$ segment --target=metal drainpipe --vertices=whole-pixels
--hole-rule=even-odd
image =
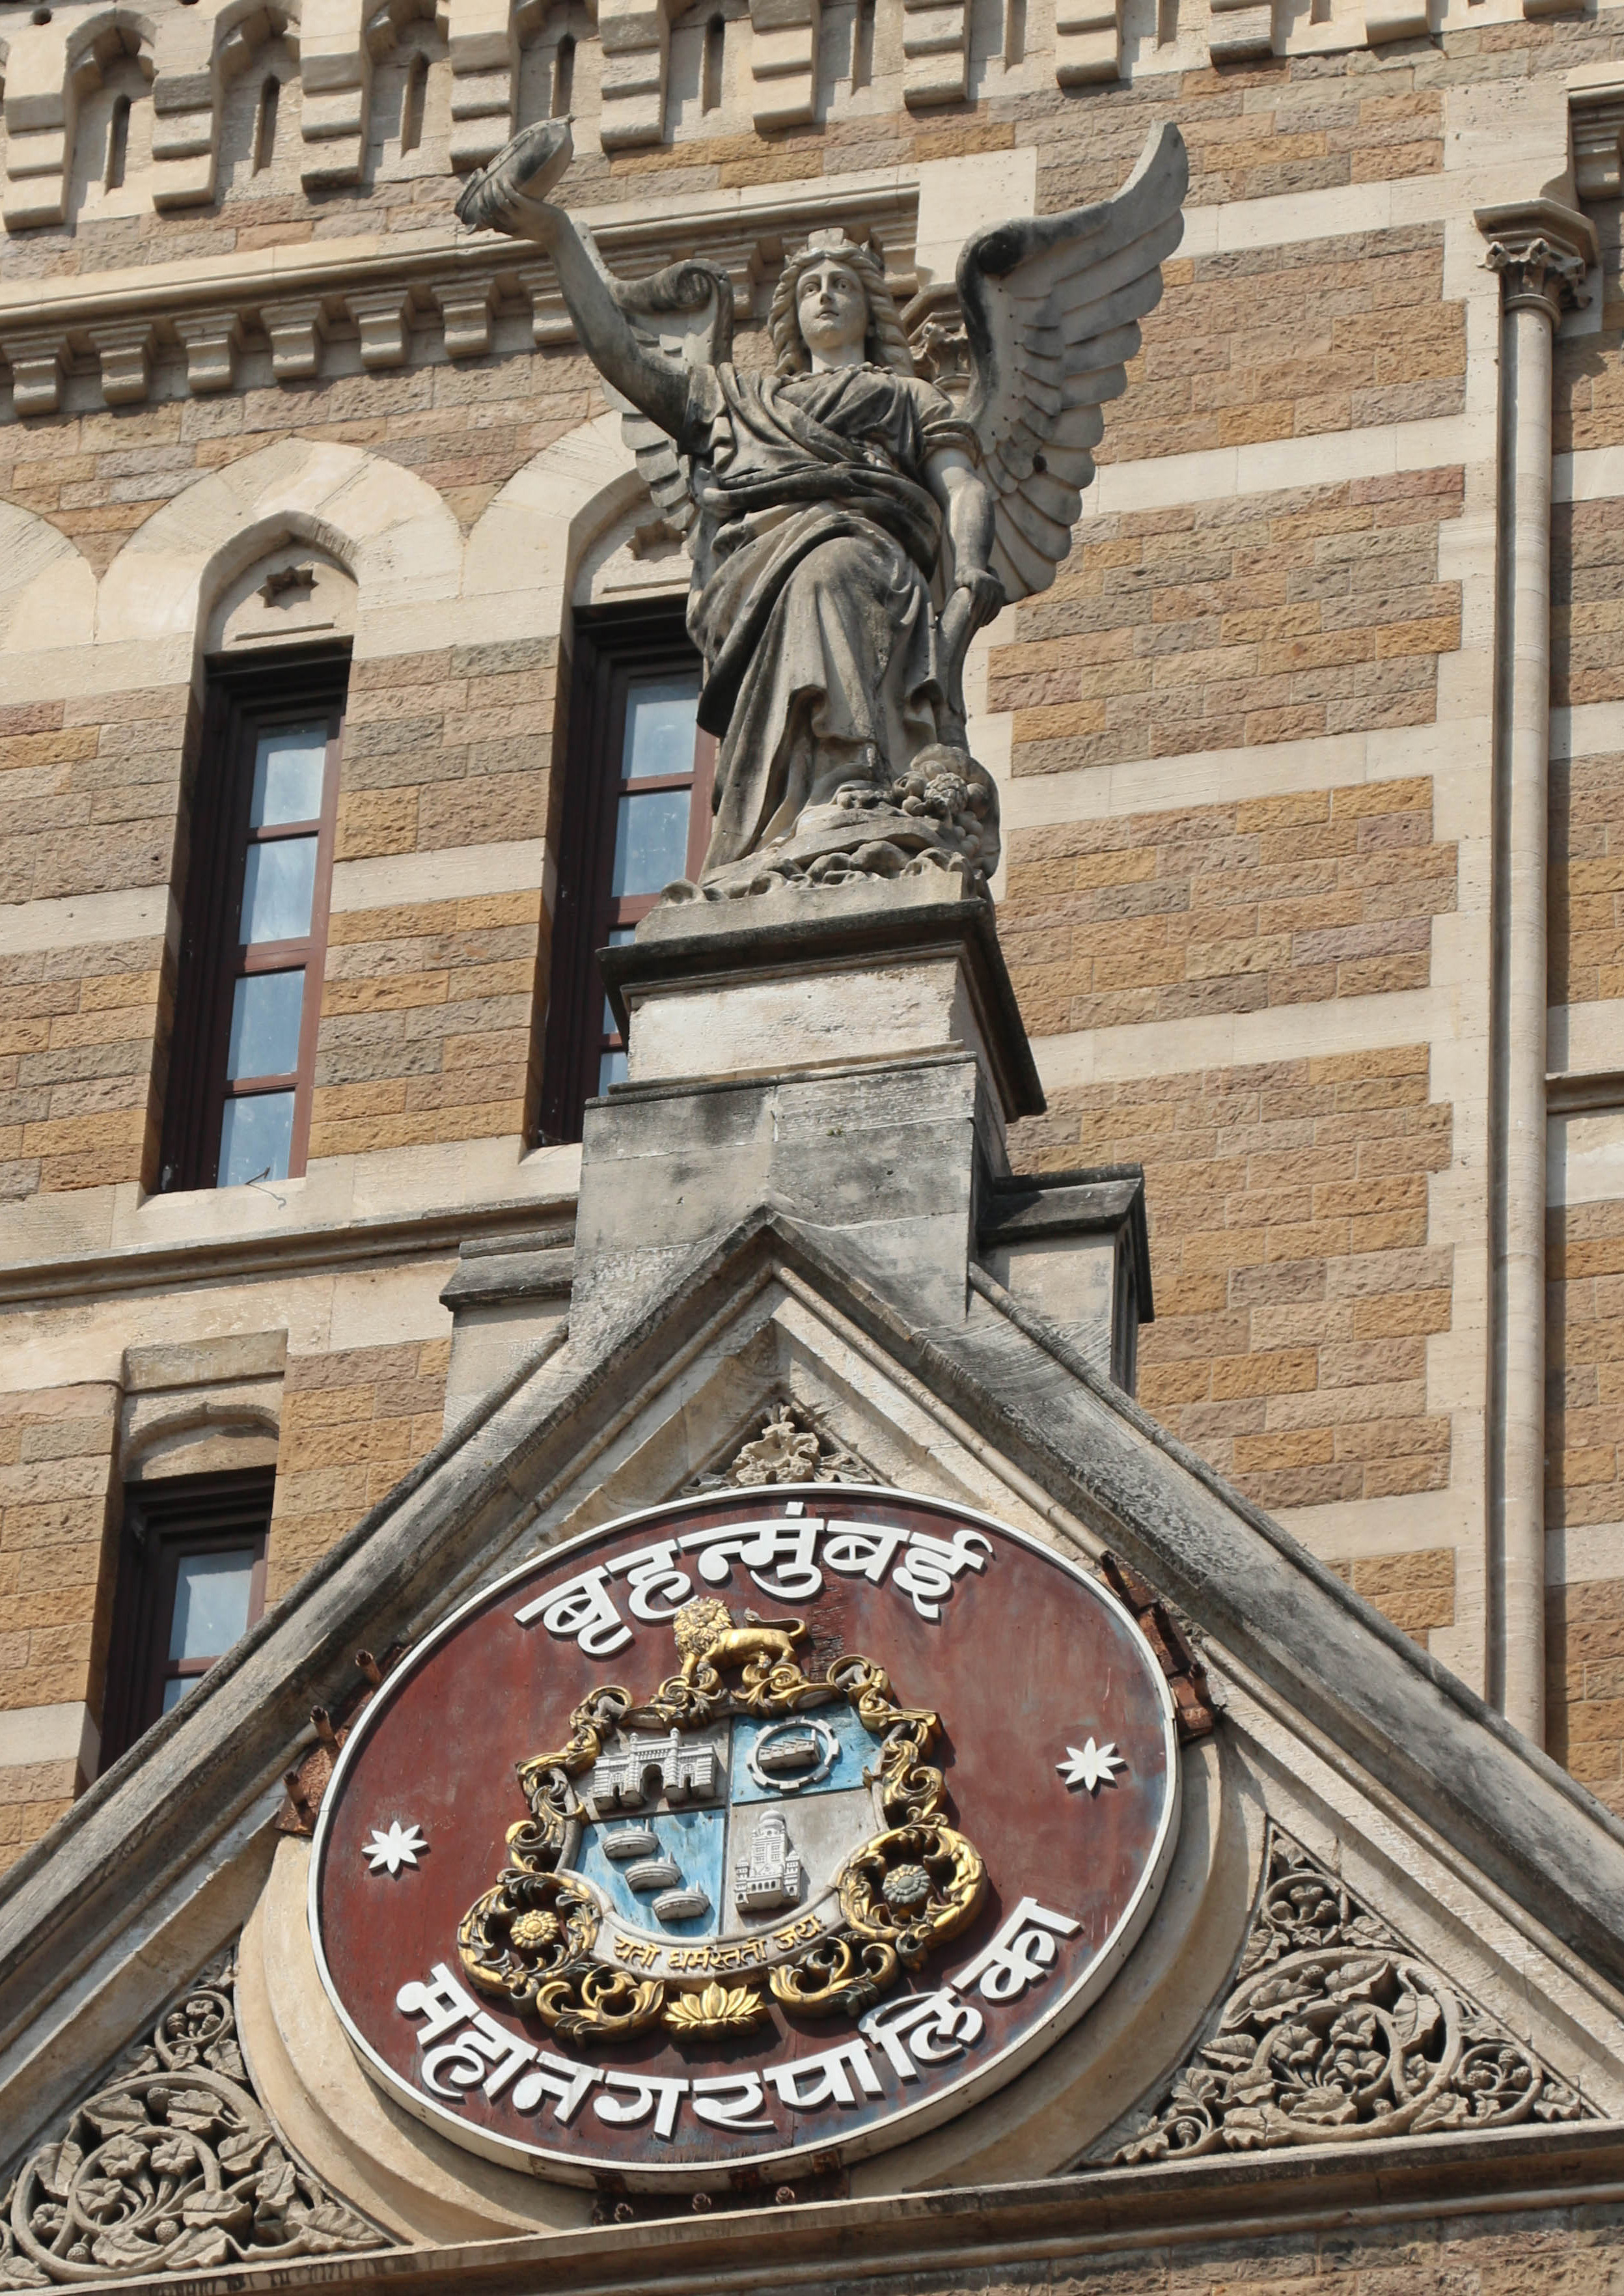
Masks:
[[[1583,299],[1586,268],[1596,259],[1595,233],[1586,217],[1549,200],[1477,211],[1477,225],[1491,239],[1485,260],[1502,280],[1499,596],[1495,761],[1490,1194],[1491,1273],[1489,1533],[1489,1695],[1536,1744],[1545,1740],[1545,1439],[1547,975],[1553,336],[1562,309]]]

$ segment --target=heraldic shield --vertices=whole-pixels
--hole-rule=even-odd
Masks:
[[[978,2103],[1048,2049],[1109,1983],[1147,1920],[1172,1856],[1180,1807],[1175,1712],[1163,1667],[1134,1615],[1084,1560],[961,1505],[875,1487],[804,1485],[699,1494],[593,1529],[494,1578],[431,1630],[389,1673],[346,1738],[318,1816],[308,1880],[312,1942],[325,1995],[368,2075],[398,2104],[460,2146],[563,2180],[722,2191],[794,2163],[857,2160]]]
[[[509,1866],[460,1925],[458,1946],[469,1978],[578,2040],[636,2030],[659,2018],[674,2031],[717,2034],[744,2029],[763,2013],[766,1991],[801,2012],[858,2013],[974,1918],[987,1887],[986,1866],[972,1843],[946,1820],[942,1772],[928,1758],[942,1727],[936,1712],[899,1705],[885,1670],[858,1654],[840,1654],[816,1677],[803,1671],[804,1620],[735,1620],[721,1600],[700,1595],[678,1609],[672,1624],[681,1668],[639,1704],[620,1686],[604,1688],[574,1711],[570,1743],[522,1763],[519,1777],[534,1815],[508,1835]]]

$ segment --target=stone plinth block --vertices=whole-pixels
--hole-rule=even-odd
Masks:
[[[1042,1090],[986,899],[952,891],[946,873],[930,871],[913,877],[661,906],[644,918],[634,941],[600,956],[611,1000],[627,1037],[630,1082],[766,1073],[964,1049],[974,1050],[1007,1119],[1042,1111]]]

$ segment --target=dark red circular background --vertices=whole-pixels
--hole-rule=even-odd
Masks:
[[[637,2169],[741,2166],[796,2145],[827,2152],[918,2108],[986,2069],[1061,2012],[1119,1929],[1167,1837],[1172,1744],[1165,1692],[1151,1652],[1123,1609],[1095,1581],[987,1519],[922,1499],[828,1488],[733,1494],[637,1517],[543,1557],[480,1597],[400,1666],[356,1729],[323,1808],[311,1905],[333,1996],[376,2065],[448,2135],[455,2122],[536,2154]],[[763,1593],[735,1558],[727,1582],[712,1587],[686,1562],[693,1588],[768,1618],[802,1616],[818,1648],[807,1670],[820,1672],[836,1644],[887,1669],[898,1702],[939,1713],[948,1816],[985,1858],[990,1887],[976,1922],[916,1973],[915,1990],[933,1990],[975,1956],[1025,1895],[1080,1923],[1043,1980],[1008,2005],[971,1998],[987,2021],[980,2043],[954,2062],[850,2108],[794,2113],[768,2100],[780,2136],[731,2134],[684,2113],[676,2144],[598,2118],[589,2098],[564,2128],[546,2107],[528,2114],[473,2091],[455,2107],[428,2095],[415,2079],[422,2019],[397,2010],[398,1988],[444,1962],[465,1984],[455,1942],[460,1917],[501,1871],[506,1830],[527,1815],[514,1764],[569,1740],[570,1711],[596,1686],[619,1682],[642,1700],[677,1668],[672,1629],[632,1617],[624,1578],[608,1584],[634,1642],[597,1661],[514,1611],[595,1563],[702,1527],[776,1518],[798,1497],[807,1514],[921,1530],[947,1541],[966,1524],[983,1532],[992,1549],[980,1571],[964,1570],[933,1623],[891,1582],[900,1554],[880,1585],[825,1571],[823,1593],[794,1603]],[[815,2054],[854,2037],[850,2021],[772,2013],[746,2037],[685,2044],[657,2031],[615,2043],[562,2043],[542,2024],[477,1997],[499,2024],[555,2054],[597,2066],[697,2078]],[[1055,1767],[1088,1739],[1114,1742],[1128,1765],[1108,1786],[1067,1788]],[[396,1821],[421,1828],[429,1848],[395,1878],[369,1869],[363,1844]]]

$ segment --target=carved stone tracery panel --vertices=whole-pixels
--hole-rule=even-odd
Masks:
[[[381,2249],[390,2244],[383,2232],[339,2200],[291,2153],[256,2095],[236,2038],[234,1948],[205,1969],[159,2018],[149,2038],[128,2051],[70,2116],[55,2138],[37,2147],[24,2161],[0,2204],[0,2289],[39,2289]]]
[[[1252,2151],[1445,2131],[1474,2132],[1527,2121],[1565,2122],[1598,2117],[1594,2107],[1426,1958],[1417,1954],[1302,1847],[1277,1827],[1271,1831],[1262,1887],[1232,1991],[1216,2021],[1155,2108],[1113,2129],[1084,2166],[1126,2167],[1229,2151]]]

